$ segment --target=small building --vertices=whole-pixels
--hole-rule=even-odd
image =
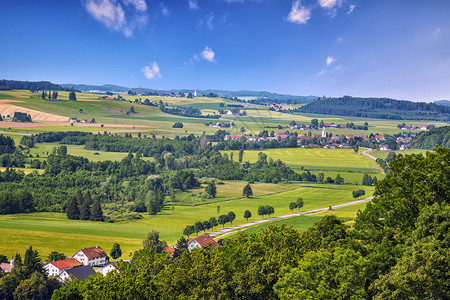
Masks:
[[[82,119],[81,122],[81,123],[85,123],[86,124],[90,122],[86,119]]]
[[[14,259],[12,255],[10,262],[11,263],[1,263],[0,265],[0,269],[4,271],[5,273],[9,273],[14,266]]]
[[[326,129],[325,124],[322,129],[322,133],[321,136],[322,138],[326,138],[327,136],[327,134]]]
[[[74,258],[81,262],[85,266],[102,266],[108,263],[109,259],[107,255],[101,247],[97,246],[89,248],[83,248],[73,255]]]
[[[71,118],[70,121],[72,123],[77,123],[78,122],[77,118]]]
[[[68,277],[72,276],[71,275],[77,279],[82,280],[86,279],[91,275],[95,275],[96,273],[92,266],[81,266],[77,267],[63,270],[63,271],[59,276],[59,280],[61,281],[65,281]]]
[[[67,258],[67,259],[55,261],[45,264],[43,267],[46,271],[49,276],[58,276],[66,269],[67,269],[73,268],[76,267],[84,265],[79,261],[74,258]]]
[[[188,245],[188,249],[191,250],[195,248],[207,247],[211,249],[213,249],[220,245],[208,234],[195,238],[190,238]]]
[[[102,273],[104,277],[106,274],[116,269],[116,264],[118,263],[108,263],[101,267],[97,268],[95,271],[98,273]]]
[[[242,138],[242,135],[225,135],[224,140],[238,140]]]

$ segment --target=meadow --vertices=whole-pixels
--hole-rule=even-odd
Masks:
[[[230,195],[230,200],[200,205],[175,205],[173,213],[168,205],[157,215],[144,214],[144,219],[119,223],[104,223],[68,220],[63,213],[40,213],[9,215],[0,216],[0,253],[8,256],[18,252],[23,252],[31,244],[44,256],[54,250],[65,253],[70,253],[83,246],[99,245],[107,249],[115,242],[123,243],[124,258],[128,258],[128,252],[139,248],[142,241],[150,230],[160,231],[160,237],[172,245],[180,237],[186,225],[192,225],[197,221],[203,221],[231,211],[235,211],[236,219],[232,225],[247,223],[242,214],[248,209],[253,213],[249,221],[262,218],[256,214],[259,205],[272,205],[275,209],[275,216],[290,214],[289,203],[295,201],[299,197],[304,198],[304,206],[301,210],[320,208],[352,201],[352,191],[361,187],[349,185],[315,184],[299,183],[295,189],[285,191],[286,187],[269,187],[269,184],[252,185],[256,197],[231,199],[237,195]],[[246,182],[225,182],[223,190],[227,190],[227,183],[231,189],[237,189],[244,186]],[[364,187],[367,196],[373,193],[374,187]],[[219,188],[218,197],[222,192]],[[218,206],[220,206],[220,213],[218,213]]]

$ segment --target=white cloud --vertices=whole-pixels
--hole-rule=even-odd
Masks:
[[[214,14],[215,13],[211,12],[204,17],[205,18],[200,19],[198,23],[200,28],[203,24],[204,25],[210,30],[214,29],[213,28],[214,18]]]
[[[356,7],[356,5],[349,5],[349,12],[348,10],[347,14],[351,14],[354,10]]]
[[[122,0],[125,5],[129,5],[134,6],[137,11],[139,11],[143,12],[147,10],[147,4],[145,0]]]
[[[342,0],[319,0],[319,5],[323,8],[331,9],[342,4]]]
[[[316,75],[321,76],[327,72],[323,69]]]
[[[207,46],[206,46],[204,50],[200,54],[203,59],[209,61],[209,62],[213,62],[215,61],[214,56],[215,58],[215,54],[212,50],[212,49]]]
[[[88,13],[96,20],[108,28],[114,31],[121,31],[125,36],[130,37],[133,35],[133,30],[146,24],[147,20],[147,16],[145,13],[147,9],[147,3],[143,0],[121,0],[121,4],[118,0],[86,0],[85,7]],[[122,5],[125,5],[126,10]]]
[[[161,3],[160,5],[161,13],[164,15],[162,16],[168,17],[170,15],[170,11],[167,8],[164,3]]]
[[[143,72],[146,78],[150,80],[155,79],[161,78],[162,77],[160,71],[160,69],[157,63],[155,62],[154,61],[151,67],[147,66],[141,69],[141,72]]]
[[[337,39],[338,42],[343,42],[343,38],[339,36]]]
[[[305,24],[310,18],[311,10],[306,8],[302,6],[299,0],[296,0],[292,5],[292,6],[291,10],[288,16],[288,20],[293,23],[301,24]]]
[[[194,56],[193,57],[189,59],[190,60],[184,63],[186,64],[193,64],[197,61],[205,60],[209,62],[216,62],[215,55],[215,53],[210,47],[206,46],[204,50],[200,53],[194,54]]]
[[[199,8],[197,0],[188,0],[189,8],[192,10],[197,10]]]
[[[335,60],[335,58],[331,56],[328,56],[326,60],[327,67],[328,66],[330,66]]]

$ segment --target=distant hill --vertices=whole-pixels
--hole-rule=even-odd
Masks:
[[[70,87],[63,87],[60,85],[56,84],[46,81],[38,81],[36,82],[28,81],[8,80],[2,79],[4,80],[0,80],[0,90],[8,90],[17,89],[35,91],[51,90],[54,91],[68,91],[73,89]]]
[[[247,90],[233,91],[209,89],[205,90],[183,89],[178,89],[162,90],[137,87],[139,88],[133,88],[108,84],[102,85],[72,84],[61,84],[62,87],[73,88],[83,91],[92,91],[97,90],[101,92],[126,93],[130,90],[137,93],[155,93],[162,94],[166,93],[171,94],[171,93],[178,94],[179,92],[186,93],[192,93],[197,92],[197,94],[206,95],[211,93],[223,97],[233,98],[236,97],[241,99],[243,98],[264,99],[269,101],[271,100],[275,100],[280,103],[307,103],[317,98],[314,96],[300,96],[283,94],[273,93],[265,91],[251,91]]]
[[[346,116],[384,119],[405,120],[423,120],[450,121],[450,107],[439,105],[433,103],[415,102],[385,98],[356,98],[348,96],[338,98],[329,98],[321,100],[317,100],[310,103],[297,109],[298,112],[309,113],[322,114]]]
[[[443,127],[439,127],[429,131],[421,133],[420,135],[412,139],[409,147],[413,148],[424,149],[432,150],[436,144],[446,148],[450,148],[450,126],[445,126]]]
[[[438,100],[440,101],[435,101],[434,104],[436,104],[446,106],[450,106],[450,101],[448,100]]]

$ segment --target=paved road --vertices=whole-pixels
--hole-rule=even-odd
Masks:
[[[368,148],[368,149],[362,152],[361,153],[371,159],[375,161],[376,161],[377,158],[373,156],[370,154],[368,153],[374,150],[370,148]]]
[[[234,230],[244,229],[244,228],[259,224],[276,220],[284,219],[311,213],[320,212],[329,210],[329,206],[324,208],[322,208],[306,211],[294,213],[277,217],[268,218],[240,225],[226,228],[209,234],[212,236],[219,236]],[[354,205],[362,203],[367,202],[373,199],[373,197],[369,197],[364,199],[354,201],[342,204],[332,206],[333,209]]]

